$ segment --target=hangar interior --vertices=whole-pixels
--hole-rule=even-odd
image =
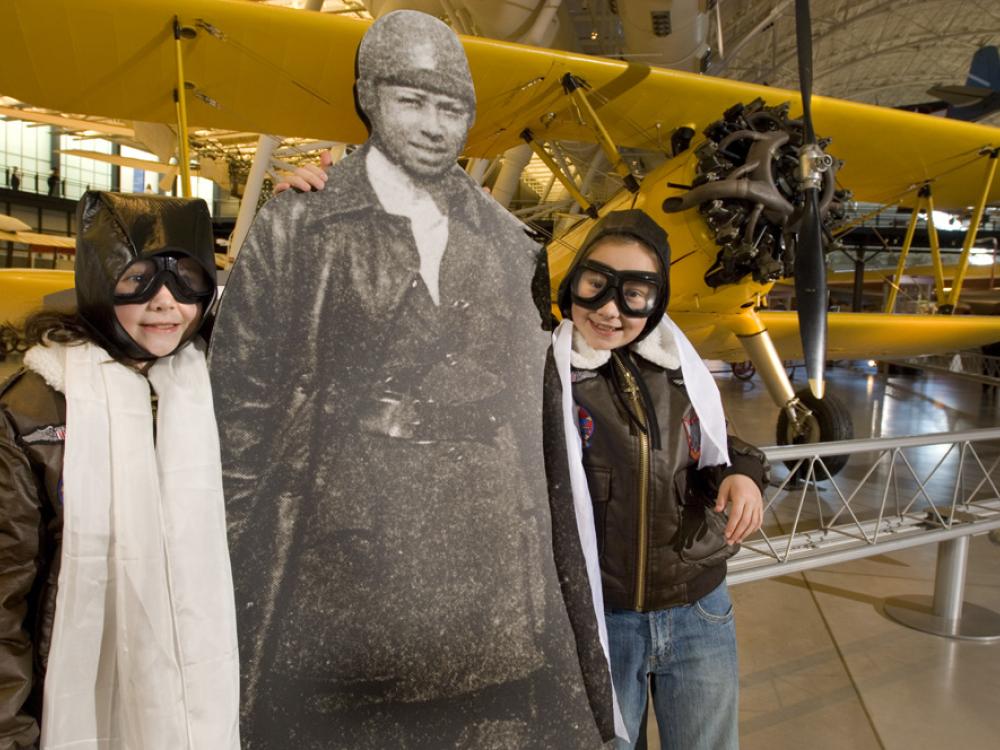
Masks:
[[[741,742],[743,748],[824,748],[995,747],[1000,737],[1000,713],[994,709],[1000,686],[1000,640],[979,643],[921,633],[894,622],[885,614],[885,600],[900,595],[931,593],[935,579],[935,544],[733,586],[741,664]],[[458,32],[792,89],[798,87],[792,0],[547,0],[539,2],[479,2],[472,0],[258,0],[299,10],[371,18],[405,7],[441,16]],[[987,0],[814,0],[814,93],[888,107],[934,108],[934,87],[964,85],[976,50],[1000,43],[1000,9]],[[44,111],[0,93],[0,211],[39,234],[73,236],[75,200],[89,187],[139,192],[177,193],[176,127]],[[870,366],[847,361],[829,372],[830,388],[848,405],[858,438],[894,437],[997,427],[997,386],[943,372]],[[536,154],[521,146],[497,160],[467,165],[513,212],[546,237],[557,235],[580,218],[581,209]],[[220,253],[226,254],[261,140],[256,133],[196,129],[190,138],[198,169],[193,191],[211,206]],[[843,288],[834,287],[834,303],[845,309],[881,310],[890,288],[881,275],[860,291],[850,289],[859,258],[868,272],[895,268],[910,216],[899,209],[863,221],[828,258],[828,269],[845,275]],[[738,379],[725,362],[712,363],[734,433],[760,446],[774,445],[777,412],[759,379]],[[1000,312],[997,250],[1000,233],[1000,206],[985,206],[964,299],[972,312]],[[593,143],[558,143],[560,162],[595,201],[604,201],[621,188],[622,178]],[[996,532],[971,539],[965,600],[1000,613],[1000,537]],[[294,165],[317,160],[317,150],[337,145],[290,137],[275,145],[262,196]],[[72,268],[72,254],[7,240],[0,244],[4,267]],[[903,285],[897,311],[927,311],[933,308],[927,275],[915,273]],[[944,247],[958,251],[972,208],[937,218]],[[638,176],[660,165],[664,155],[627,149],[623,154]],[[918,267],[930,257],[923,218],[909,263]],[[837,508],[832,489],[820,482],[818,503]],[[873,206],[855,203],[847,208],[847,219],[865,217]],[[764,523],[775,530],[789,520],[776,508]],[[978,122],[1000,127],[1000,104]],[[781,307],[792,293],[775,288],[773,305]],[[0,377],[17,367],[16,357],[0,363]],[[649,727],[649,747],[658,747],[656,725]],[[995,446],[983,454],[993,461],[1000,453]],[[59,167],[54,189],[48,180]]]

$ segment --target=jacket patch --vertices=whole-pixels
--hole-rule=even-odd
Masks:
[[[37,429],[21,438],[25,444],[57,444],[65,442],[66,433],[66,429],[65,425],[49,425]]]
[[[583,448],[587,449],[590,445],[590,441],[594,431],[594,422],[592,416],[584,407],[577,406],[578,420],[578,425]]]
[[[689,450],[689,456],[692,461],[696,461],[700,459],[701,452],[700,447],[700,426],[698,418],[696,414],[692,414],[682,419]]]
[[[57,484],[57,488],[56,492],[57,496],[57,500],[60,507],[64,506],[64,486],[63,479],[64,478],[60,477]]]

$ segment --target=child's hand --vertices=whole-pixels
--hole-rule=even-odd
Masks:
[[[728,523],[724,532],[728,544],[736,544],[761,527],[763,512],[763,499],[757,484],[749,476],[734,474],[724,478],[720,486],[719,494],[714,509],[718,512],[724,511],[728,503],[730,506]]]
[[[291,188],[304,192],[314,190],[318,191],[323,189],[328,178],[325,169],[332,164],[332,153],[328,150],[321,151],[320,166],[308,163],[297,168],[293,174],[288,177],[286,181],[275,184],[273,191],[277,194]]]

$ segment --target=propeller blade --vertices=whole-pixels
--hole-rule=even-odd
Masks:
[[[809,0],[796,0],[795,9],[796,37],[800,90],[803,108],[803,117],[805,129],[805,144],[812,144],[816,142],[812,121],[811,100],[813,73],[811,35],[811,21]]]
[[[824,374],[827,324],[827,292],[822,230],[818,190],[810,189],[805,191],[805,206],[798,234],[795,261],[795,287],[800,333],[810,390],[816,398],[822,398],[825,390]]]
[[[823,234],[819,203],[819,191],[822,181],[815,179],[814,162],[817,154],[815,133],[812,120],[811,101],[813,75],[810,8],[809,0],[796,0],[795,11],[799,77],[803,111],[804,139],[800,157],[803,167],[803,212],[798,229],[795,256],[795,285],[800,333],[810,389],[815,398],[822,398],[825,386],[824,380],[827,297]]]

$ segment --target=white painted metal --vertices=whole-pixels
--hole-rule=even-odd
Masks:
[[[279,138],[269,135],[261,135],[258,140],[257,146],[253,162],[244,190],[237,219],[231,239],[227,254],[230,261],[234,261],[254,219],[262,185],[265,176],[270,166],[272,153],[280,142]]]
[[[533,153],[529,145],[525,144],[510,149],[504,154],[502,167],[493,188],[494,197],[504,208],[509,207],[519,183],[521,173],[530,160]]]

